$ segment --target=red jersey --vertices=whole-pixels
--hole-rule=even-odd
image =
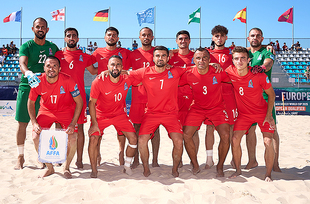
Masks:
[[[128,70],[128,60],[127,60],[130,53],[130,51],[124,48],[116,48],[115,50],[111,51],[105,48],[98,48],[93,52],[92,56],[94,56],[96,60],[97,63],[98,61],[98,74],[102,72],[103,71],[107,70],[108,61],[111,56],[113,55],[117,55],[121,57],[122,59],[123,65],[123,69]]]
[[[186,70],[179,67],[174,67],[167,69],[163,72],[159,73],[155,70],[155,66],[151,66],[146,68],[137,70],[130,72],[130,75],[134,76],[138,81],[142,82],[145,87],[147,94],[148,101],[147,106],[147,113],[178,113],[177,98],[179,81],[181,76]]]
[[[209,51],[210,55],[210,59],[211,59],[210,63],[215,63],[220,64],[224,71],[225,69],[232,65],[233,65],[232,58],[231,49],[226,47],[222,50],[215,49],[211,50],[212,49],[206,49]],[[222,85],[222,93],[225,95],[233,94],[233,89],[232,84],[224,83]]]
[[[97,99],[96,106],[96,111],[97,117],[103,117],[110,118],[126,113],[126,97],[128,90],[131,85],[136,85],[140,82],[136,83],[133,77],[126,75],[120,75],[120,79],[117,83],[113,83],[110,79],[110,76],[104,77],[104,80],[97,78],[96,77],[92,83],[90,97]]]
[[[132,70],[136,70],[140,68],[151,67],[149,66],[154,66],[153,57],[153,52],[155,48],[156,47],[152,47],[150,50],[146,51],[145,51],[141,48],[139,48],[130,53],[129,60],[129,67],[132,67]],[[146,91],[143,85],[139,86],[132,86],[132,103],[147,103],[147,98]]]
[[[243,76],[239,76],[237,70],[234,66],[230,66],[226,71],[232,82],[234,88],[236,99],[237,106],[239,114],[246,114],[250,115],[265,114],[267,111],[268,106],[262,95],[263,91],[269,89],[271,85],[267,75],[264,73],[253,74],[250,70],[247,75]]]
[[[36,100],[39,95],[41,96],[40,103],[40,107],[39,112],[44,111],[51,112],[56,114],[62,112],[74,112],[75,107],[75,103],[73,97],[80,95],[79,91],[78,86],[71,77],[63,73],[59,73],[58,78],[56,82],[52,84],[47,81],[45,72],[39,78],[41,81],[38,87],[32,88],[29,95],[29,99],[32,101],[36,101]]]
[[[226,82],[231,81],[225,72],[215,73],[216,71],[214,67],[210,66],[208,72],[202,76],[199,72],[196,66],[190,69],[181,76],[180,85],[189,84],[192,90],[194,103],[191,107],[193,108],[209,110],[222,105],[224,109],[224,107],[221,89],[221,82]]]
[[[193,59],[194,53],[195,52],[191,51],[186,55],[182,55],[178,53],[174,53],[172,57],[171,58],[168,63],[173,66],[179,66],[185,68],[188,66],[190,66],[194,65]]]

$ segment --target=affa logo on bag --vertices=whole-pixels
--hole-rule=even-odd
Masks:
[[[58,145],[58,143],[54,135],[51,137],[50,136],[49,145],[49,149],[52,151],[47,151],[46,155],[59,155],[59,151],[54,151],[57,149]]]

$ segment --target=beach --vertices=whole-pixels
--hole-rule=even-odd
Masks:
[[[16,136],[17,123],[13,116],[1,116],[0,139],[1,143],[0,150],[0,203],[105,203],[133,203],[137,204],[150,203],[178,204],[185,203],[215,203],[219,204],[228,203],[253,203],[310,204],[310,116],[277,116],[278,122],[277,126],[280,137],[280,156],[279,161],[282,173],[272,172],[273,182],[269,183],[264,181],[265,172],[264,147],[262,136],[259,128],[256,129],[257,137],[257,158],[259,166],[250,170],[243,170],[242,175],[234,179],[227,178],[234,172],[230,164],[231,158],[231,149],[226,159],[224,168],[225,178],[216,178],[216,167],[206,170],[204,168],[206,160],[205,142],[204,137],[206,128],[204,124],[199,131],[200,141],[198,156],[201,172],[195,176],[191,172],[191,167],[188,155],[184,148],[183,157],[183,167],[179,169],[180,175],[177,179],[171,175],[172,161],[172,143],[165,129],[161,125],[160,130],[161,137],[159,155],[159,161],[160,167],[150,168],[152,174],[147,178],[143,176],[143,169],[141,164],[134,170],[132,176],[123,173],[123,167],[119,166],[118,155],[119,148],[115,128],[111,126],[105,130],[101,146],[101,165],[98,169],[98,179],[90,178],[91,169],[88,154],[88,130],[90,122],[86,123],[84,127],[85,137],[84,155],[83,157],[84,169],[80,170],[75,167],[76,155],[71,164],[72,179],[65,179],[62,173],[62,167],[55,167],[55,174],[41,179],[37,177],[42,171],[36,167],[37,155],[31,138],[31,123],[27,129],[27,137],[25,145],[25,157],[24,170],[14,170],[17,157]],[[248,160],[245,142],[245,136],[242,140],[242,168],[244,168]],[[217,148],[219,140],[218,134],[216,132],[213,158],[217,164]],[[150,164],[152,157],[152,153],[150,153]],[[149,142],[149,149],[151,152],[151,146]]]

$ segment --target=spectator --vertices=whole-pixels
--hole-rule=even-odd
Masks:
[[[93,49],[94,51],[98,48],[97,43],[98,42],[94,42]]]
[[[1,51],[0,56],[0,62],[2,65],[3,66],[4,65],[5,57]]]
[[[10,54],[12,53],[11,46],[10,48],[9,44],[6,45],[7,53]]]
[[[233,41],[232,43],[229,47],[230,50],[233,50],[235,47],[235,45]]]
[[[302,46],[301,48],[299,41],[296,41],[298,42],[292,45],[292,51],[294,48],[297,52],[298,51],[302,50]]]
[[[304,74],[306,76],[307,80],[308,82],[310,77],[310,72],[309,67],[308,65],[307,67]]]
[[[276,40],[276,50],[277,52],[280,51],[280,46],[278,40]]]
[[[18,49],[14,43],[11,49],[11,53],[14,55],[17,53]],[[12,42],[13,42],[13,41],[12,40]]]
[[[117,46],[117,48],[120,48],[121,46],[121,41],[118,41]]]
[[[282,46],[283,51],[288,51],[288,48],[285,42],[284,43],[283,48]]]
[[[11,47],[9,48],[13,48],[13,47],[14,44],[12,40],[9,46]]]
[[[138,43],[136,41],[135,39],[132,45],[132,50],[136,50],[138,47]]]
[[[93,46],[91,40],[90,43],[88,46],[88,49],[91,53],[93,50]]]
[[[8,55],[8,51],[5,46],[3,43],[3,45],[2,52],[5,57]]]

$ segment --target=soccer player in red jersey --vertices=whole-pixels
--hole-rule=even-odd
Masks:
[[[82,52],[81,50],[77,49],[77,44],[79,40],[78,35],[78,31],[74,28],[68,28],[64,31],[65,35],[65,42],[68,44],[64,51],[60,51],[56,52],[55,56],[60,60],[61,72],[70,75],[77,84],[80,89],[80,93],[83,100],[83,108],[78,121],[78,126],[77,149],[77,160],[75,164],[79,168],[83,169],[83,164],[82,160],[84,144],[85,139],[84,132],[83,124],[87,122],[87,114],[86,109],[87,105],[86,100],[86,96],[84,80],[84,73],[86,68],[92,75],[97,74],[97,70],[92,64],[94,63],[94,59],[92,56]]]
[[[134,76],[138,80],[142,82],[146,90],[148,102],[146,112],[143,117],[139,134],[139,150],[144,170],[143,174],[146,178],[151,174],[148,161],[149,157],[148,142],[151,138],[152,134],[158,127],[161,123],[165,127],[169,135],[173,142],[173,149],[172,153],[173,161],[172,175],[176,177],[179,176],[178,168],[181,158],[183,150],[183,133],[181,124],[178,118],[177,96],[178,92],[178,84],[181,76],[186,70],[178,67],[167,68],[167,64],[169,55],[169,52],[167,48],[163,46],[158,46],[154,49],[153,58],[154,64],[156,65],[130,72],[130,75]]]
[[[232,59],[231,51],[229,48],[225,47],[225,43],[227,39],[228,30],[225,26],[218,25],[213,28],[211,32],[212,36],[212,40],[214,41],[215,45],[215,49],[208,49],[210,54],[211,62],[212,63],[220,64],[223,70],[224,70],[233,64]],[[222,83],[222,94],[225,105],[229,120],[230,130],[230,137],[232,136],[234,123],[237,117],[237,108],[233,89],[232,84],[226,83]],[[210,121],[205,121],[206,126],[207,124],[206,136],[205,140],[207,157],[205,168],[208,169],[214,164],[213,159],[214,132],[214,125],[212,125]]]
[[[154,65],[153,58],[153,52],[155,48],[152,45],[152,40],[154,39],[153,32],[150,28],[145,27],[140,30],[139,38],[141,42],[142,46],[131,53],[128,60],[130,64],[129,67],[132,67],[132,70],[136,70],[140,68],[146,68]],[[139,132],[143,116],[144,115],[147,102],[147,97],[145,88],[142,84],[141,86],[132,86],[132,98],[129,117],[134,124],[135,129],[138,135]],[[153,154],[152,167],[159,167],[158,161],[158,157],[160,140],[159,130],[158,127],[154,133],[154,137],[151,139],[152,145],[152,152]],[[132,166],[132,168],[136,168],[139,164],[139,154],[137,150]],[[121,144],[120,149],[124,150],[125,144],[125,138],[123,138],[123,142],[119,143]],[[121,142],[123,137],[118,137]],[[125,154],[121,150],[122,155]]]
[[[89,105],[89,110],[91,118],[91,125],[88,132],[90,137],[88,151],[92,170],[91,177],[96,178],[98,173],[97,168],[98,145],[100,144],[101,137],[105,128],[113,124],[117,131],[117,132],[125,135],[129,142],[126,152],[126,157],[124,167],[125,172],[130,175],[132,174],[130,166],[137,149],[137,136],[132,123],[126,113],[126,105],[125,101],[128,90],[131,85],[137,85],[133,77],[126,75],[120,75],[123,67],[122,64],[122,60],[117,54],[110,57],[108,64],[109,75],[102,78],[97,78],[92,82]]]
[[[265,149],[265,156],[266,168],[265,181],[270,182],[272,181],[271,177],[271,173],[273,166],[275,153],[272,140],[275,127],[275,123],[272,114],[275,98],[275,94],[271,84],[267,75],[263,73],[254,74],[248,70],[251,68],[247,66],[250,61],[249,54],[246,48],[236,46],[232,52],[234,65],[229,67],[226,71],[232,82],[234,88],[238,110],[239,113],[238,118],[234,126],[234,131],[232,139],[232,149],[234,161],[236,168],[236,172],[231,175],[230,178],[236,177],[242,173],[241,168],[241,157],[242,153],[240,143],[243,136],[251,126],[253,123],[257,122],[263,134]],[[268,96],[268,103],[263,99],[263,89]]]
[[[103,71],[107,70],[108,61],[111,56],[113,55],[117,55],[121,57],[123,64],[124,69],[126,70],[130,67],[128,67],[128,62],[127,62],[130,51],[124,48],[117,48],[116,44],[119,40],[119,31],[114,27],[108,27],[105,32],[105,36],[104,38],[107,45],[103,48],[98,48],[91,54],[96,58],[96,62],[98,62],[98,73],[100,73]]]
[[[76,150],[77,122],[83,106],[83,101],[79,91],[78,86],[70,76],[58,72],[61,70],[59,59],[53,56],[48,56],[45,62],[44,67],[45,74],[40,77],[41,82],[38,87],[31,89],[28,101],[28,110],[33,127],[33,139],[37,153],[39,148],[39,142],[40,134],[43,128],[50,128],[53,123],[59,123],[62,129],[64,129],[68,135],[68,142],[67,159],[64,165],[64,176],[67,178],[73,178],[69,169],[70,165]],[[40,177],[48,176],[54,173],[54,169],[52,163],[46,163],[47,168]],[[41,96],[40,103],[40,107],[37,117],[35,110],[35,102],[38,96]]]
[[[228,117],[225,109],[225,105],[222,97],[221,82],[229,82],[230,80],[225,72],[218,72],[213,66],[209,66],[210,58],[209,52],[203,48],[198,48],[194,55],[194,60],[195,66],[185,72],[180,81],[180,85],[188,84],[191,88],[193,97],[193,102],[187,115],[184,126],[184,144],[193,166],[192,174],[196,174],[200,171],[197,159],[197,154],[194,142],[192,138],[194,133],[200,126],[203,121],[208,120],[215,126],[220,136],[219,153],[219,161],[217,165],[217,177],[224,177],[223,166],[230,146]]]

